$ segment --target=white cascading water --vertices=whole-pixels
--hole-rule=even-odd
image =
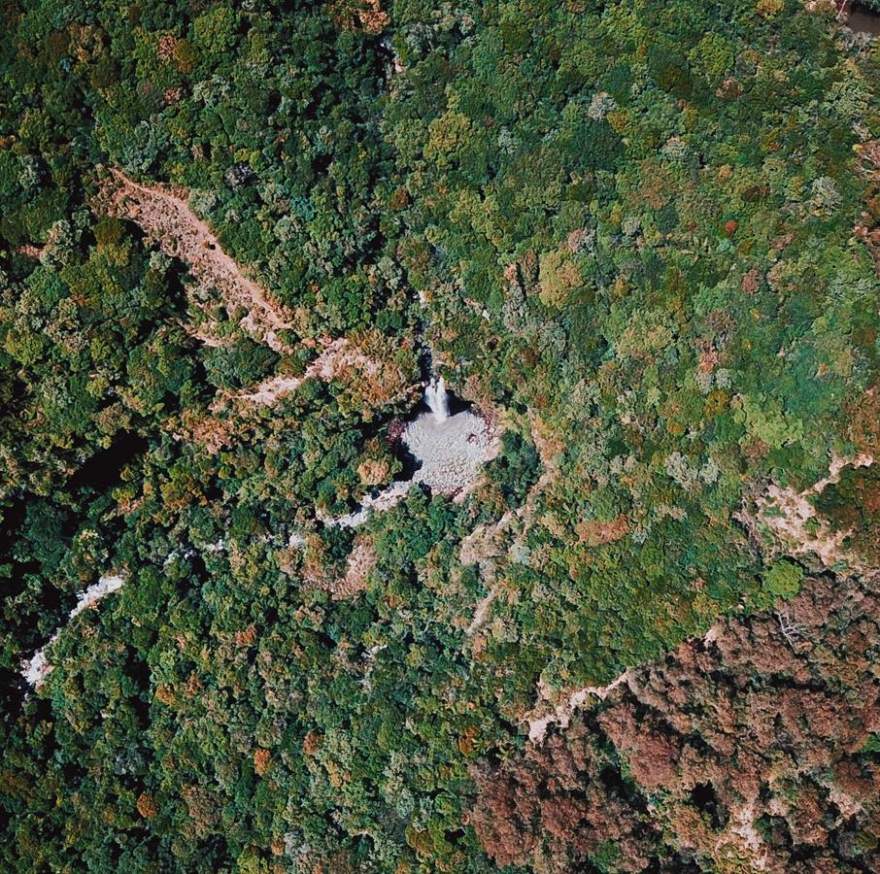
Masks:
[[[446,391],[444,378],[442,376],[438,379],[432,379],[426,389],[425,394],[425,400],[437,423],[441,423],[448,419],[449,415],[449,407],[447,391]]]
[[[425,388],[424,400],[430,412],[421,412],[408,422],[402,436],[402,441],[418,465],[410,479],[394,481],[375,496],[367,496],[356,511],[343,516],[322,518],[325,524],[347,528],[355,528],[366,522],[371,513],[384,511],[396,505],[408,492],[411,486],[422,483],[435,493],[450,496],[464,495],[475,481],[483,465],[497,455],[500,448],[499,433],[480,415],[469,409],[450,415],[450,403],[444,378],[430,378]]]

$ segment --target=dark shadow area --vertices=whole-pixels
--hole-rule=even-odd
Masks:
[[[0,598],[11,598],[21,594],[25,587],[27,574],[36,573],[41,565],[36,561],[18,561],[12,556],[13,546],[18,538],[21,527],[25,521],[27,505],[23,499],[13,501],[8,507],[3,508],[3,520],[0,526],[0,564],[5,563],[10,564],[10,572],[5,581],[0,583]]]
[[[131,432],[121,432],[109,448],[98,452],[85,462],[71,478],[70,486],[75,489],[91,489],[98,492],[106,491],[118,482],[123,468],[137,457],[146,451],[148,444],[147,439]]]
[[[8,722],[15,718],[20,713],[27,685],[20,675],[6,668],[0,667],[0,713],[4,722]]]
[[[20,527],[24,521],[27,509],[26,500],[18,499],[13,501],[7,506],[2,508],[2,523],[0,523],[0,560],[4,560],[10,553]]]
[[[880,35],[880,13],[875,11],[860,3],[851,3],[845,22],[846,26],[857,33],[864,33],[874,35]]]
[[[726,826],[728,819],[727,812],[719,802],[714,786],[709,782],[696,784],[691,791],[691,799],[695,807],[702,813],[708,816],[711,822],[713,829],[718,830],[722,829]]]
[[[125,668],[127,675],[131,677],[136,686],[141,693],[140,695],[132,695],[129,700],[134,710],[141,729],[146,729],[150,723],[150,670],[148,665],[140,658],[137,650],[131,646],[126,646],[126,664]]]

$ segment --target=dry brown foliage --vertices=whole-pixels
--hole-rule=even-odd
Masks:
[[[380,0],[337,0],[333,6],[333,15],[338,27],[345,30],[361,30],[371,35],[377,35],[383,32],[390,22],[389,14],[382,9]]]
[[[353,598],[365,590],[370,573],[377,563],[377,556],[372,539],[364,534],[356,537],[351,551],[347,559],[344,570],[333,565],[328,559],[324,542],[316,534],[306,537],[305,548],[302,554],[302,578],[308,586],[328,592],[333,600],[344,600]]]
[[[157,815],[158,809],[153,797],[149,794],[143,791],[139,796],[136,802],[136,807],[140,815],[146,819],[152,819]]]
[[[519,759],[500,766],[485,766],[476,773],[480,794],[470,819],[484,847],[498,863],[541,864],[556,872],[577,871],[605,839],[616,843],[620,853],[612,871],[643,871],[653,859],[659,870],[685,870],[686,859],[718,872],[757,871],[785,874],[880,869],[880,757],[862,750],[880,726],[880,685],[875,666],[880,646],[880,581],[824,577],[809,579],[800,594],[785,607],[785,624],[776,611],[719,622],[704,638],[685,643],[664,660],[632,671],[600,701],[575,716],[567,729],[552,726],[543,744],[529,743]]]
[[[876,385],[869,389],[855,402],[847,407],[847,419],[849,423],[849,438],[860,452],[876,455],[880,454],[880,392]]]
[[[373,487],[380,485],[388,481],[390,474],[391,467],[389,461],[385,458],[366,458],[357,466],[357,474],[362,484]]]
[[[203,447],[212,455],[231,444],[235,431],[235,424],[232,420],[221,419],[215,416],[201,414],[195,411],[187,411],[182,414],[178,425],[173,426],[174,436],[178,439],[183,439]]]
[[[43,254],[43,248],[33,244],[23,244],[16,249],[17,253],[34,260],[40,260]]]
[[[630,529],[629,521],[625,515],[621,515],[606,523],[599,520],[594,520],[578,523],[576,529],[580,542],[590,547],[597,546],[617,541],[626,536]]]
[[[266,774],[269,769],[271,762],[271,755],[269,750],[262,748],[258,748],[254,750],[253,759],[254,769],[257,775],[262,776]]]
[[[876,269],[880,272],[880,140],[871,140],[857,146],[856,151],[859,159],[858,173],[870,184],[863,199],[866,207],[854,229],[855,236],[865,243],[875,262]]]

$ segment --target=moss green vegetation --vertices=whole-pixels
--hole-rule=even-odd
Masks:
[[[880,134],[879,49],[844,38],[832,14],[806,12],[799,0],[494,2],[365,4],[11,0],[0,7],[0,507],[2,758],[0,765],[0,857],[4,870],[89,872],[492,871],[468,821],[475,763],[522,747],[538,696],[604,682],[705,630],[724,612],[756,609],[797,592],[803,569],[758,547],[737,516],[771,481],[803,491],[827,474],[830,458],[879,449],[869,415],[880,365],[872,230],[880,210],[869,147]],[[503,451],[463,502],[417,490],[356,533],[321,524],[394,476],[393,439],[419,392],[416,358],[426,346],[455,390],[504,423]],[[245,334],[241,317],[130,222],[103,214],[96,195],[111,166],[142,182],[181,186],[224,247],[290,315],[281,353]],[[301,376],[327,339],[345,336],[413,387],[389,400],[343,374],[308,381],[272,406],[242,407],[228,398],[274,375]],[[50,648],[53,672],[25,697],[18,665],[51,637],[86,586],[111,569],[127,574],[126,587],[75,619]],[[376,556],[354,596],[338,598],[329,582],[344,576],[358,536]],[[471,561],[462,558],[478,525],[494,542]],[[628,870],[610,846],[600,870]],[[476,605],[493,592],[484,623],[472,627]]]

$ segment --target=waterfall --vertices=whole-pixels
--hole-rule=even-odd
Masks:
[[[449,415],[448,395],[447,394],[443,377],[437,379],[432,378],[426,389],[425,394],[425,400],[434,416],[436,422],[441,423],[445,421]]]

